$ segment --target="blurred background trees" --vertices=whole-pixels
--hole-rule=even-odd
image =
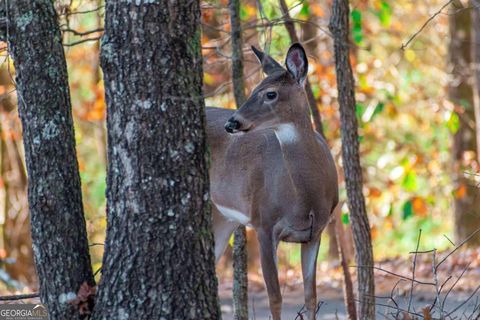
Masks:
[[[473,7],[477,1],[456,0],[439,11],[448,1],[436,0],[417,1],[401,0],[356,0],[350,2],[351,34],[351,58],[356,84],[356,114],[359,125],[360,155],[363,172],[366,207],[370,223],[374,254],[377,260],[405,255],[416,247],[418,229],[422,228],[422,248],[444,249],[478,227],[478,199],[479,169],[474,112],[474,76],[472,64],[479,66],[466,44],[479,43],[471,37],[469,17],[479,11]],[[102,0],[55,0],[67,60],[80,174],[93,270],[100,269],[105,233],[105,180],[106,176],[105,109],[103,82],[98,65],[98,38],[102,34],[104,9]],[[17,98],[10,76],[16,72],[7,56],[6,47],[2,44],[3,65],[0,74],[1,175],[0,186],[0,258],[11,279],[16,279],[27,285],[35,286],[28,240],[17,235],[29,233],[26,210],[24,155],[20,125],[15,107]],[[298,1],[287,0],[288,13],[295,27],[300,42],[306,47],[310,63],[309,79],[318,110],[322,116],[323,128],[341,171],[340,124],[336,88],[332,38],[328,28],[332,2],[312,0]],[[231,77],[230,19],[227,0],[202,1],[202,52],[204,60],[204,89],[207,105],[235,108]],[[247,95],[262,76],[248,46],[257,45],[276,58],[281,58],[291,40],[285,25],[285,11],[277,0],[253,1],[241,1],[240,14],[244,47],[244,71]],[[281,244],[280,275],[287,278],[298,269],[300,257],[295,245]],[[249,266],[258,271],[256,251],[252,240],[249,245]],[[346,204],[339,218],[344,228],[351,226]],[[326,260],[328,248],[324,239],[320,257]],[[437,12],[436,16],[410,41],[411,37]],[[460,96],[463,86],[469,86],[466,96]],[[346,198],[345,186],[341,185],[342,200]],[[7,278],[0,286],[9,287]]]

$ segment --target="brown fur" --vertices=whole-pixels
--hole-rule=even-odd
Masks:
[[[269,296],[273,320],[280,320],[281,298],[276,261],[276,251],[279,241],[285,241],[302,243],[302,268],[304,275],[305,297],[308,319],[314,319],[316,301],[315,272],[320,236],[338,202],[338,189],[335,165],[326,142],[312,127],[307,102],[301,81],[297,81],[288,71],[270,66],[270,75],[258,85],[244,105],[237,111],[215,108],[207,108],[207,133],[212,162],[210,170],[211,194],[214,210],[215,251],[217,259],[222,255],[231,234],[240,223],[250,225],[257,231],[260,247],[262,268]],[[223,125],[230,119],[240,122],[239,132],[233,135],[226,132]],[[274,90],[277,94],[276,101],[269,101],[265,94]]]

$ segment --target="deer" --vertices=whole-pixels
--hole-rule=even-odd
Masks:
[[[236,110],[206,107],[207,129],[207,142],[210,148],[211,162],[209,171],[216,261],[221,257],[233,232],[240,224],[252,227],[256,232],[259,243],[261,266],[269,300],[269,306],[273,320],[281,320],[282,297],[279,283],[276,252],[280,241],[301,243],[301,259],[305,306],[308,320],[315,319],[317,299],[316,290],[316,267],[321,233],[329,222],[338,201],[338,188],[336,167],[327,142],[312,126],[309,106],[304,89],[308,68],[308,61],[304,48],[299,44],[292,44],[287,53],[284,68],[269,55],[252,46],[252,50],[259,61],[266,76],[255,88],[242,106]]]

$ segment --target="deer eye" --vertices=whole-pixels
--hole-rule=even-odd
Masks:
[[[266,95],[267,99],[269,100],[273,100],[277,97],[277,93],[273,91],[269,91],[271,92],[267,92]]]

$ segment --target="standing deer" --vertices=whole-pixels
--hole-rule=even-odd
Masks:
[[[301,243],[301,258],[304,286],[305,304],[309,320],[315,319],[316,299],[316,263],[320,242],[320,236],[338,202],[338,189],[336,168],[327,143],[312,127],[308,104],[304,91],[304,86],[308,68],[308,62],[303,46],[294,43],[288,50],[285,69],[271,57],[252,47],[267,76],[254,90],[249,98],[237,111],[215,108],[207,108],[207,133],[212,161],[210,172],[216,261],[222,255],[233,231],[241,224],[251,226],[256,230],[260,246],[261,265],[268,293],[271,313],[274,320],[280,320],[282,300],[278,277],[276,250],[280,241]]]

